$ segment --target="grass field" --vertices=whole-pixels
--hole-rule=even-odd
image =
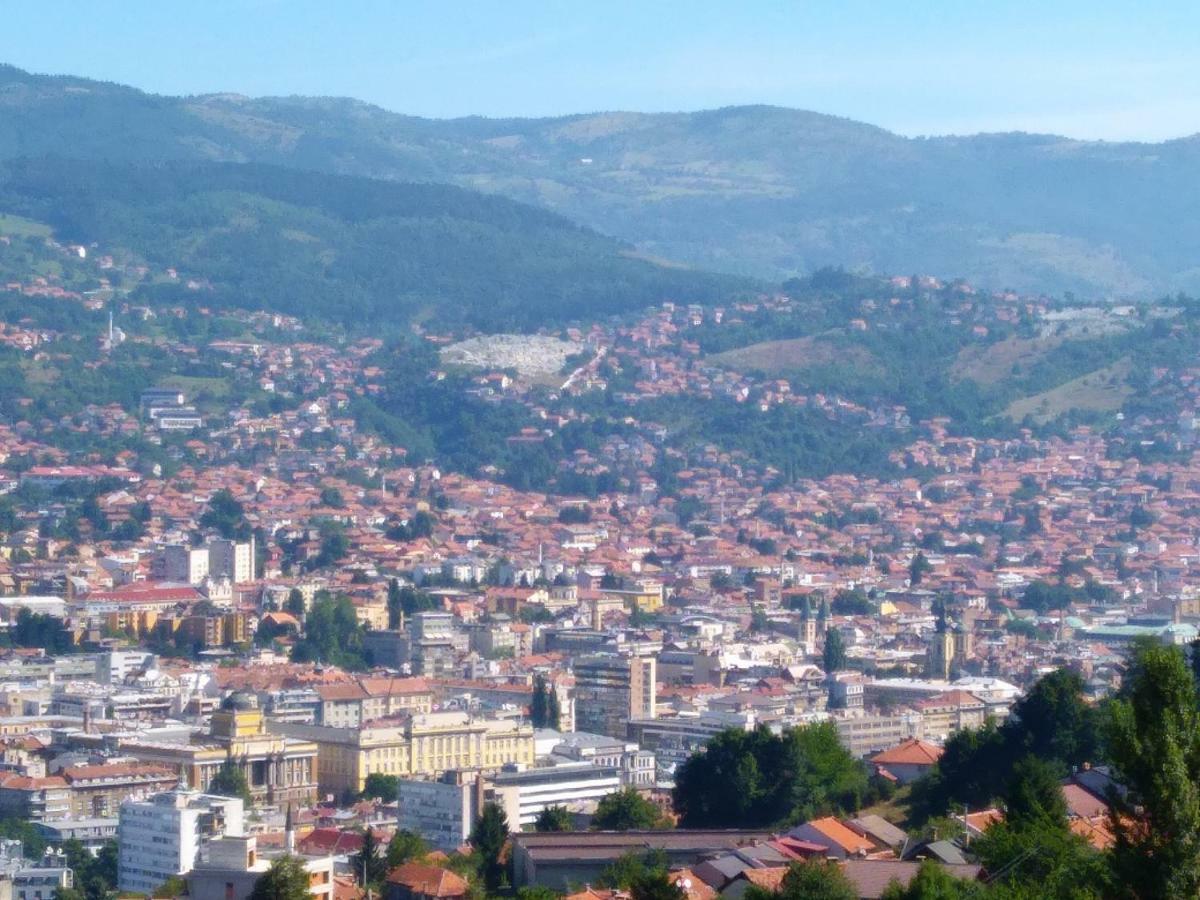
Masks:
[[[21,237],[51,237],[52,231],[49,226],[29,219],[0,212],[0,235],[5,235]]]
[[[1114,412],[1120,409],[1126,400],[1133,392],[1127,381],[1131,366],[1129,358],[1123,358],[1112,365],[1087,374],[1044,392],[1012,402],[1002,414],[1017,423],[1030,415],[1037,423],[1045,423],[1070,410],[1084,410],[1100,412]]]
[[[962,348],[951,370],[952,376],[959,380],[970,380],[984,386],[998,383],[1012,376],[1016,367],[1026,370],[1050,354],[1062,341],[1056,338],[1009,338],[987,346],[972,345]]]
[[[708,361],[739,371],[759,371],[768,375],[781,374],[815,366],[839,363],[856,365],[864,368],[873,366],[874,360],[869,352],[861,348],[838,346],[819,337],[810,336],[801,338],[762,342],[712,355]]]
[[[185,392],[189,397],[193,399],[199,395],[205,395],[214,399],[225,398],[230,394],[231,388],[229,381],[223,378],[179,375],[171,375],[162,379],[160,383],[162,387],[176,388]]]

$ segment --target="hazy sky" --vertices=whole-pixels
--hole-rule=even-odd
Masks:
[[[748,103],[777,104],[848,116],[910,135],[1005,130],[1052,132],[1087,138],[1154,140],[1200,132],[1200,2],[946,0],[790,2],[659,0],[587,2],[340,0],[6,0],[0,7],[0,60],[37,72],[67,73],[121,82],[159,93],[313,94],[354,96],[396,111],[438,117],[473,114],[532,116],[611,109],[682,110]]]

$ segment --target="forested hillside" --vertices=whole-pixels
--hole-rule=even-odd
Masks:
[[[849,120],[789,109],[748,107],[675,114],[601,113],[536,120],[427,120],[393,113],[357,101],[333,98],[248,98],[229,94],[174,99],[75,78],[50,78],[0,66],[0,158],[54,154],[113,159],[253,161],[396,180],[452,182],[533,203],[636,245],[641,252],[702,267],[777,279],[832,264],[886,273],[918,271],[966,278],[985,287],[1137,298],[1200,287],[1193,251],[1200,241],[1195,210],[1200,203],[1200,141],[1193,137],[1154,145],[1084,142],[1046,135],[1007,134],[913,140]]]
[[[194,163],[121,163],[38,158],[11,161],[0,167],[0,210],[49,226],[61,241],[99,244],[105,252],[130,255],[158,271],[177,268],[180,279],[143,282],[136,295],[154,301],[223,307],[260,308],[372,329],[401,326],[418,319],[436,324],[469,324],[489,330],[518,329],[639,309],[669,298],[684,302],[712,302],[742,287],[736,279],[669,268],[631,257],[625,246],[544,211],[509,200],[443,185],[393,183],[252,164]]]

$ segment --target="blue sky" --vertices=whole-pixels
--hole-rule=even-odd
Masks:
[[[1085,138],[1156,140],[1200,132],[1200,4],[1193,2],[1110,3],[1045,0],[1040,3],[964,0],[786,2],[677,0],[538,2],[408,2],[401,0],[63,0],[54,3],[5,0],[0,35],[0,60],[34,71],[75,74],[125,83],[159,93],[307,94],[353,96],[399,112],[438,117],[466,115],[549,115],[606,109],[683,110],[747,103],[770,103],[847,116],[911,135],[1010,130],[1052,132]]]

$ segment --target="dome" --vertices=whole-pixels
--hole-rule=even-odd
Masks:
[[[257,710],[259,707],[257,696],[251,691],[247,690],[239,690],[234,692],[224,699],[221,705],[222,710],[235,711]]]

